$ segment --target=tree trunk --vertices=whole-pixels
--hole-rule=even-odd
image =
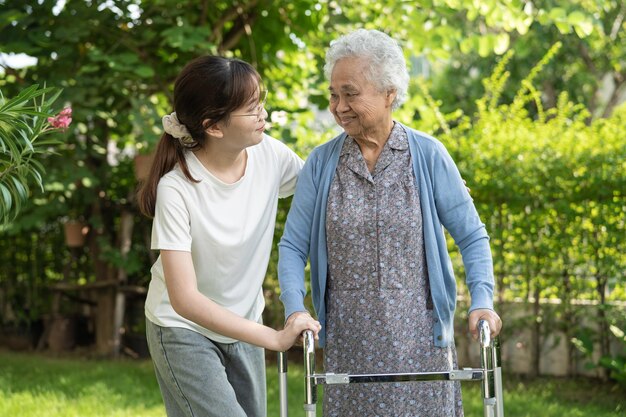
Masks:
[[[574,345],[570,342],[573,338],[573,329],[575,325],[571,302],[572,297],[571,290],[571,282],[569,278],[569,273],[567,269],[564,269],[562,273],[563,281],[563,293],[562,297],[563,315],[563,331],[566,337],[567,365],[566,374],[570,377],[574,376],[575,366],[575,352]]]
[[[120,286],[126,284],[127,280],[127,272],[122,265],[117,272],[117,291],[115,297],[115,303],[113,319],[113,336],[112,355],[117,358],[120,353],[125,311],[126,305],[125,293],[120,290]],[[134,225],[133,213],[126,208],[122,210],[120,221],[119,241],[118,244],[121,254],[122,259],[126,259],[131,247],[132,241],[132,233]]]
[[[596,288],[599,296],[598,317],[600,353],[600,357],[610,357],[610,350],[609,329],[606,314],[606,289],[608,281],[608,275],[602,273],[602,260],[599,252],[601,249],[596,246],[594,256],[595,264],[598,272],[595,276],[596,282]],[[600,377],[605,381],[609,379],[609,370],[605,367],[600,367]],[[594,233],[594,242],[602,242],[601,238],[597,230]]]
[[[102,252],[98,240],[104,237],[104,227],[92,227],[91,231],[88,236],[88,241],[90,253],[93,264],[96,280],[101,286],[94,289],[96,306],[96,310],[94,315],[95,335],[95,349],[97,354],[103,356],[112,356],[114,326],[113,322],[115,303],[115,277],[114,272],[109,264],[102,259]],[[92,207],[92,218],[100,219],[100,201],[96,200]]]
[[[606,314],[606,307],[607,309],[605,290],[606,292],[607,279],[599,275],[596,276],[597,284],[597,288],[600,298],[600,303],[598,307],[599,331],[600,357],[610,357],[610,348],[609,331]],[[605,381],[609,380],[609,370],[605,367],[600,367],[601,379]]]
[[[533,305],[533,321],[531,341],[531,358],[530,377],[536,377],[540,375],[540,366],[541,344],[541,323],[540,319],[541,315],[540,296],[539,284],[536,284],[535,289]]]
[[[112,356],[113,342],[112,336],[114,329],[112,317],[114,316],[115,294],[116,294],[114,286],[108,286],[97,290],[96,295],[97,310],[95,314],[95,326],[96,348],[96,354],[107,357]]]

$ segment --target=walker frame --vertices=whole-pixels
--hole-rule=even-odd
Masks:
[[[316,417],[317,403],[317,386],[360,383],[376,383],[430,381],[481,381],[484,417],[504,417],[502,377],[499,336],[491,340],[489,325],[485,320],[480,320],[477,326],[479,332],[480,354],[480,368],[465,368],[457,370],[438,372],[398,373],[380,374],[349,374],[315,373],[315,345],[312,331],[303,332],[304,342],[304,365],[305,375],[304,379],[305,397],[304,407],[305,417]],[[280,417],[288,417],[287,388],[287,352],[278,352]]]

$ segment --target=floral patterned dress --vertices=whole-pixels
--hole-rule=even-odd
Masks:
[[[439,348],[433,344],[433,309],[428,281],[419,197],[414,178],[406,133],[402,127],[396,123],[372,173],[368,169],[357,143],[350,137],[346,138],[331,188],[327,208],[327,238],[329,273],[326,295],[327,315],[327,333],[324,362],[326,372],[359,374],[437,371],[457,369],[455,347]],[[324,417],[368,417],[463,416],[460,382],[434,381],[429,382],[378,383],[327,385],[324,391]]]

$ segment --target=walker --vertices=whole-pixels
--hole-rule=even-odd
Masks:
[[[466,368],[442,372],[429,372],[386,374],[363,374],[359,375],[351,374],[315,373],[315,357],[313,333],[309,331],[304,331],[304,362],[305,376],[304,380],[305,394],[305,401],[304,405],[305,417],[316,417],[317,399],[317,385],[326,385],[364,383],[376,383],[443,380],[456,381],[482,381],[482,389],[484,417],[504,417],[502,378],[499,337],[491,340],[489,325],[482,319],[478,324],[480,348],[480,358],[481,368]],[[280,417],[288,417],[287,392],[287,356],[285,352],[278,352],[279,393],[280,407]]]

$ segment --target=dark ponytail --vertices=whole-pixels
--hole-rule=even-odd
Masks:
[[[150,218],[154,217],[156,201],[157,187],[161,177],[173,169],[178,162],[185,175],[188,179],[194,182],[199,182],[191,176],[185,158],[185,147],[181,144],[179,140],[164,132],[156,148],[154,159],[147,178],[140,186],[138,193],[138,206],[142,214]]]

